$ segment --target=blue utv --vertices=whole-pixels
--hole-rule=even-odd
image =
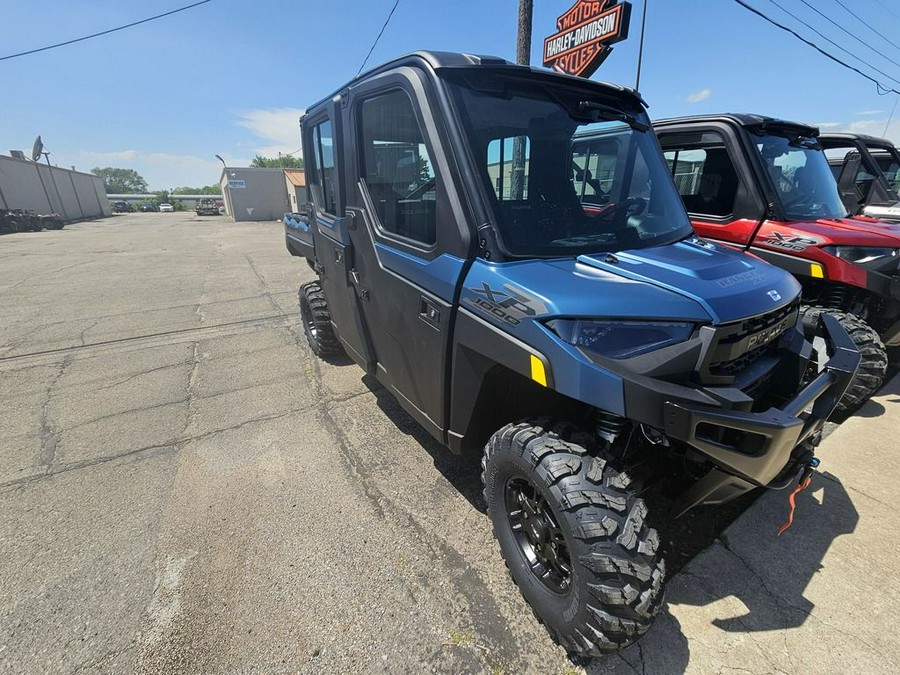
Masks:
[[[499,58],[420,51],[365,72],[308,109],[301,122],[308,191],[304,212],[285,218],[286,248],[307,260],[319,278],[300,287],[301,319],[311,350],[322,357],[342,351],[389,390],[412,417],[452,452],[480,451],[486,509],[513,579],[550,634],[570,652],[587,657],[626,646],[647,631],[663,602],[664,566],[641,492],[651,485],[670,494],[679,513],[699,504],[720,504],[758,487],[777,489],[795,485],[813,470],[821,430],[858,366],[859,354],[841,325],[826,315],[814,344],[806,340],[798,316],[800,286],[787,271],[695,236],[639,97],[629,89],[511,64]],[[588,129],[599,135],[596,160],[588,167],[572,150],[572,136]],[[586,189],[596,195],[589,208],[580,202]]]

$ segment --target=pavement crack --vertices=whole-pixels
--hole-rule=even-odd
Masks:
[[[37,461],[38,467],[43,467],[45,472],[49,471],[55,461],[60,432],[56,425],[50,418],[50,404],[55,388],[74,358],[74,351],[69,351],[61,361],[57,370],[43,394],[40,408],[38,424],[39,428],[38,435],[40,439],[40,449]],[[87,333],[97,325],[98,321],[94,321],[81,331],[77,339],[75,347],[85,345]]]
[[[131,449],[115,454],[51,466],[44,473],[8,480],[0,483],[0,489],[14,487],[39,481],[64,473],[71,471],[84,469],[145,453],[150,453],[154,451],[177,451],[176,444],[166,444],[164,445],[154,445]]]
[[[70,427],[63,428],[61,432],[69,432],[87,425],[128,414],[148,411],[170,406],[183,404],[188,402],[189,398],[186,398],[174,401],[167,401],[143,407],[140,407],[118,411],[84,421]]]
[[[208,438],[225,432],[237,430],[249,425],[280,419],[295,414],[308,412],[316,407],[314,403],[310,405],[294,408],[278,413],[256,417],[230,426],[220,428],[199,434],[181,438],[175,442],[178,445],[183,445],[187,443]]]
[[[267,300],[273,308],[278,311],[282,311],[282,309],[268,291],[268,285],[263,275],[259,271],[249,253],[245,253],[245,257],[250,267],[257,279]]]
[[[97,388],[100,390],[104,390],[116,387],[148,374],[165,370],[183,367],[187,365],[193,365],[193,360],[186,361],[172,364],[167,364],[150,369],[141,371],[133,374],[125,378],[104,386]]]
[[[897,510],[896,504],[890,504],[883,501],[869,494],[868,493],[853,486],[849,485],[841,484],[850,490],[867,498],[893,511]]]
[[[761,575],[736,551],[731,547],[726,538],[720,538],[716,541],[730,554],[753,576],[760,586],[776,603],[786,608],[799,611],[808,617],[812,615],[810,610],[793,604],[786,599],[783,594],[770,587],[765,578]]]

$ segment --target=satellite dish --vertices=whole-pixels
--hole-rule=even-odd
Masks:
[[[35,140],[33,147],[32,154],[32,158],[35,162],[39,161],[42,155],[43,151],[43,145],[40,134],[38,135]]]

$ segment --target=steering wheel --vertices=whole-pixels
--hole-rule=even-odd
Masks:
[[[622,215],[626,218],[633,215],[637,215],[643,212],[646,208],[648,203],[647,199],[639,197],[632,197],[616,203],[611,204],[592,217],[607,219],[611,220],[617,216]]]
[[[813,194],[806,193],[790,201],[785,200],[784,205],[785,211],[792,212],[796,210],[802,210],[810,215],[818,215],[824,211],[824,204],[816,200]]]

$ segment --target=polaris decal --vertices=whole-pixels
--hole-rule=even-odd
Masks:
[[[790,316],[771,327],[763,330],[753,335],[748,340],[747,351],[767,344],[782,334],[789,326]]]
[[[761,283],[769,277],[754,269],[717,280],[718,285],[724,288],[727,288],[734,285],[749,282],[753,282],[755,286]]]
[[[483,281],[481,288],[467,288],[476,297],[465,297],[463,302],[471,305],[509,325],[516,326],[520,325],[522,319],[546,312],[546,307],[544,303],[517,290],[509,284],[504,284],[503,290],[493,288]]]
[[[781,300],[782,297],[778,291],[773,289],[774,290],[769,290],[767,294],[772,300],[776,302],[780,300]]]
[[[791,251],[803,251],[810,247],[823,243],[824,239],[809,235],[801,236],[794,233],[786,232],[773,231],[765,236],[764,243],[769,246]]]

